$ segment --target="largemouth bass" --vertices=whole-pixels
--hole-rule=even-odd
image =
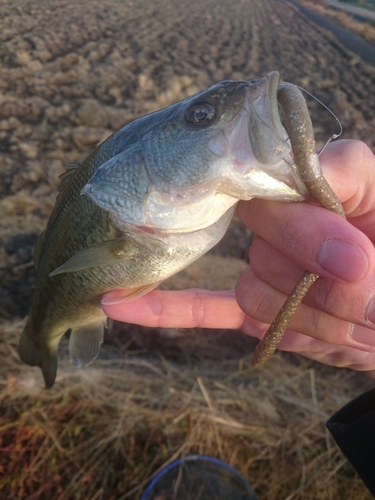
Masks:
[[[20,340],[19,353],[24,362],[42,369],[46,388],[54,384],[57,367],[57,350],[61,337],[71,328],[69,345],[70,359],[75,366],[85,366],[99,355],[106,319],[100,307],[101,294],[116,289],[123,289],[123,295],[132,300],[152,290],[163,280],[187,266],[214,246],[225,234],[238,200],[248,200],[254,197],[288,201],[303,201],[309,195],[295,165],[288,136],[280,120],[277,99],[279,77],[276,71],[261,79],[244,81],[224,81],[167,108],[145,116],[127,125],[105,141],[80,165],[71,166],[63,176],[56,204],[47,226],[36,245],[34,261],[37,268],[37,279],[30,315]]]

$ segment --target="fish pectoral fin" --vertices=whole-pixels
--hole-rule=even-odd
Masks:
[[[99,243],[77,253],[64,263],[48,275],[51,277],[63,273],[77,272],[92,267],[113,264],[126,260],[134,258],[135,254],[135,247],[130,238],[125,236],[120,238]]]
[[[122,303],[121,304],[132,301],[141,297],[145,295],[157,287],[163,280],[137,287],[120,289],[105,293],[105,299],[102,300],[102,305],[114,305],[118,303]]]
[[[70,362],[75,366],[81,368],[89,364],[98,357],[103,342],[105,323],[101,322],[99,323],[86,326],[80,328],[72,329],[69,342],[69,348]]]

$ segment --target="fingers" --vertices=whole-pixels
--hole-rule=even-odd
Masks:
[[[322,208],[303,203],[287,203],[256,200],[239,204],[237,210],[240,217],[247,226],[273,246],[281,251],[298,265],[320,275],[344,282],[359,281],[375,271],[375,250],[371,239],[375,237],[375,192],[373,188],[375,181],[375,158],[365,145],[357,141],[340,141],[327,149],[323,156],[324,170],[333,187],[344,202],[349,218],[346,222],[336,215]]]
[[[370,275],[366,278],[350,285],[335,282],[329,279],[320,278],[311,289],[304,300],[305,303],[345,321],[375,329],[375,274]],[[250,252],[250,258],[251,266],[258,279],[266,283],[271,287],[285,294],[289,294],[302,275],[303,270],[292,262],[280,252],[259,237],[255,237]],[[350,260],[346,265],[350,267]],[[242,279],[246,279],[245,275]]]
[[[350,347],[375,353],[375,333],[373,329],[348,322],[303,303],[299,306],[290,323],[289,329],[328,343]],[[236,296],[241,309],[249,316],[259,322],[270,323],[274,318],[287,298],[287,294],[280,292],[256,276],[250,268],[242,276],[236,288]]]
[[[371,352],[366,352],[352,347],[344,346],[339,346],[301,334],[297,334],[291,331],[287,331],[279,346],[281,350],[298,352],[299,354],[319,362],[332,366],[352,369],[354,370],[367,372],[371,378],[374,374],[369,373],[375,370],[375,355]]]
[[[295,351],[313,359],[333,365],[365,370],[375,374],[375,253],[374,249],[375,223],[375,158],[364,144],[356,141],[342,141],[327,148],[323,158],[323,166],[326,177],[343,202],[350,220],[345,221],[321,208],[305,204],[284,204],[255,200],[246,204],[239,204],[238,212],[243,221],[256,233],[250,252],[251,269],[244,273],[237,286],[237,299],[244,312],[259,322],[270,323],[301,276],[304,268],[327,278],[319,279],[314,285],[292,319],[289,329],[280,345],[281,349]],[[255,335],[253,325],[244,322],[244,332]]]
[[[375,210],[375,192],[374,188],[375,180],[375,159],[374,155],[367,145],[361,141],[349,140],[342,140],[330,144],[323,153],[320,158],[324,174],[330,184],[344,205],[345,211],[348,217],[357,228],[364,229],[362,224],[366,225],[366,221],[363,216]]]
[[[304,268],[329,279],[320,279],[312,288],[292,319],[290,328],[320,341],[361,350],[373,350],[375,343],[375,253],[373,244],[366,235],[351,224],[321,208],[305,204],[278,204],[255,200],[251,203],[239,205],[239,213],[244,222],[252,228],[257,235],[250,250],[250,261],[253,271],[249,270],[241,279],[237,287],[237,298],[242,309],[256,320],[270,323],[302,274]],[[374,226],[375,203],[373,186],[375,169],[375,161],[373,155],[363,144],[356,141],[342,141],[327,149],[323,161],[329,180],[343,201],[357,226],[363,230]],[[367,214],[362,213],[366,206]]]
[[[241,329],[246,316],[239,307],[236,301],[234,291],[217,292],[195,289],[181,291],[164,291],[156,290],[132,302],[127,302],[123,304],[108,305],[102,304],[103,311],[107,316],[120,321],[148,326],[171,328],[191,328],[195,327],[210,328]]]
[[[193,289],[184,291],[153,291],[141,298],[124,304],[108,305],[103,306],[105,313],[117,320],[157,327],[191,328],[196,327],[201,327],[235,329],[242,329],[244,333],[261,339],[269,325],[258,321],[245,315],[238,306],[233,292],[211,292]],[[287,331],[279,347],[282,350],[300,353],[311,359],[337,367],[345,367],[367,372],[370,377],[375,377],[375,355],[371,352],[366,352],[351,346],[344,346],[331,344],[327,341],[291,331]]]
[[[245,223],[257,234],[292,260],[299,266],[317,274],[344,282],[351,282],[360,280],[375,269],[375,253],[373,244],[364,234],[353,226],[336,215],[320,207],[304,204],[270,202],[262,200],[253,200],[245,207],[239,208],[239,214]]]

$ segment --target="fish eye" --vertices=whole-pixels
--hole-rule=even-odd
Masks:
[[[187,110],[186,117],[186,121],[190,123],[199,124],[206,124],[214,118],[215,114],[215,109],[213,105],[209,103],[198,103],[193,105]]]

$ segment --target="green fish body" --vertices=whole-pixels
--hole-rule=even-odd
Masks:
[[[46,387],[54,385],[57,368],[57,350],[60,339],[68,329],[72,329],[69,343],[70,359],[75,366],[85,366],[95,359],[100,351],[106,319],[99,304],[103,293],[122,288],[124,297],[132,300],[152,290],[163,280],[181,270],[213,247],[225,234],[237,202],[257,197],[290,201],[302,201],[307,194],[293,163],[289,141],[280,121],[276,96],[279,75],[274,72],[259,80],[241,81],[225,81],[169,107],[136,120],[114,134],[98,147],[82,164],[71,166],[63,176],[59,194],[46,229],[38,241],[35,251],[37,278],[30,315],[20,340],[19,353],[24,362],[42,369]]]

